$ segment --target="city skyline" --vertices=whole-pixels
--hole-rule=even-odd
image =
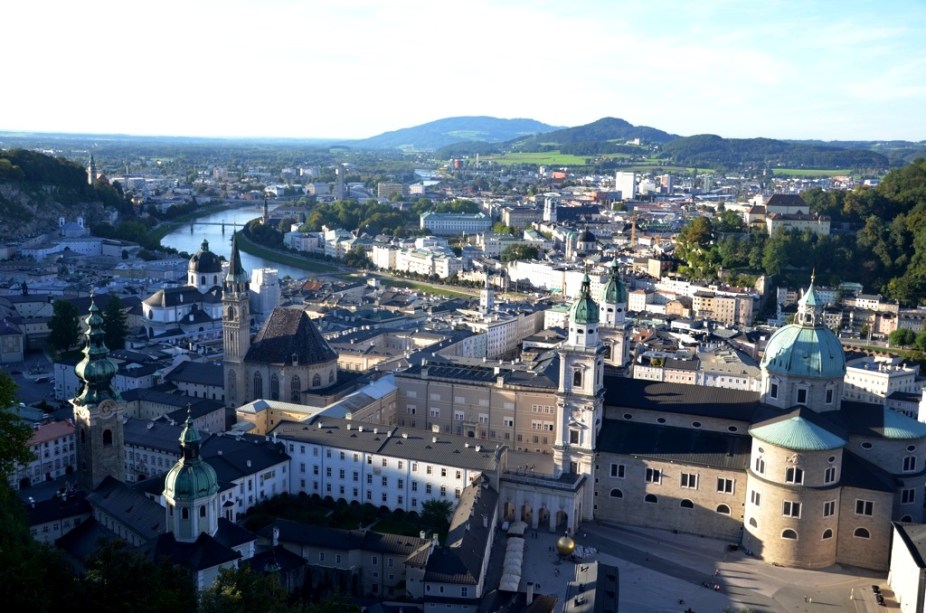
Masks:
[[[844,3],[767,2],[755,5],[716,0],[694,4],[586,1],[575,3],[479,0],[461,5],[404,0],[387,3],[358,0],[317,6],[288,0],[181,3],[169,0],[156,10],[104,0],[91,6],[54,1],[43,4],[18,3],[7,10],[11,21],[7,48],[25,50],[7,64],[8,93],[0,104],[0,131],[18,131],[213,137],[364,138],[453,116],[526,117],[557,126],[583,125],[608,116],[682,135],[710,133],[730,138],[757,137],[834,140],[926,140],[926,45],[919,36],[926,25],[926,2]]]

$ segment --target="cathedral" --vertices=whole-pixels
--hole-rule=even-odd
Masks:
[[[796,322],[778,330],[769,340],[762,363],[761,393],[637,380],[603,374],[603,361],[624,354],[622,286],[607,284],[600,305],[591,298],[587,282],[570,310],[567,341],[526,368],[466,366],[435,361],[395,374],[398,393],[394,424],[482,438],[523,453],[502,477],[499,502],[504,520],[524,520],[534,527],[577,528],[579,520],[596,520],[687,532],[731,541],[771,564],[820,569],[837,563],[882,570],[888,567],[892,521],[922,523],[926,466],[926,425],[884,407],[842,399],[845,359],[839,340],[822,322],[822,305],[812,283],[800,300]]]

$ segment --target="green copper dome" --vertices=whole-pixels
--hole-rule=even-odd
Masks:
[[[750,429],[749,433],[758,440],[787,449],[797,451],[819,451],[837,449],[846,445],[847,441],[841,437],[812,422],[798,414],[785,419],[758,425]]]
[[[780,329],[771,337],[766,347],[761,366],[769,372],[784,375],[806,377],[829,378],[844,378],[846,370],[844,351],[840,342],[833,331],[822,325],[822,305],[814,289],[812,278],[810,286],[799,301],[795,322]]]
[[[599,308],[590,295],[590,279],[587,273],[583,276],[582,285],[579,296],[570,309],[570,320],[578,324],[593,324],[599,322]]]
[[[164,496],[175,501],[179,500],[190,501],[211,496],[218,492],[219,487],[216,473],[212,466],[201,458],[199,452],[200,438],[192,423],[192,416],[188,413],[187,421],[179,439],[181,444],[182,455],[180,459],[170,470],[165,479]]]
[[[84,357],[75,367],[75,373],[83,382],[83,388],[74,403],[84,406],[96,405],[105,400],[121,400],[118,392],[112,388],[111,382],[118,369],[115,363],[108,358],[108,350],[104,342],[103,318],[93,299],[91,299],[90,314],[86,320],[88,328],[86,334],[86,344],[83,350]]]
[[[610,267],[610,276],[608,281],[604,288],[602,296],[602,302],[609,304],[627,304],[627,292],[626,287],[621,278],[619,271],[617,258],[615,258]]]

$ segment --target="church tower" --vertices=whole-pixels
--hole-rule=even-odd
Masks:
[[[215,469],[200,457],[200,436],[193,426],[192,418],[188,407],[188,414],[185,426],[180,436],[181,457],[166,475],[163,495],[167,504],[167,525],[177,541],[184,542],[195,542],[202,532],[214,537],[218,529],[219,507],[218,492],[219,488]]]
[[[489,274],[487,269],[484,288],[480,293],[480,314],[484,316],[488,315],[494,309],[494,290],[491,284]]]
[[[223,311],[223,336],[226,407],[236,407],[243,403],[246,397],[245,360],[250,344],[249,281],[241,263],[240,256],[235,235],[233,233],[231,253],[228,270],[224,281],[222,301]]]
[[[600,320],[601,326],[600,333],[605,349],[605,360],[608,364],[619,367],[625,366],[628,359],[628,346],[626,324],[627,290],[620,274],[618,259],[616,256],[610,266],[610,275],[602,293],[600,308]]]
[[[599,307],[590,296],[590,277],[585,274],[579,296],[570,309],[567,341],[558,349],[559,367],[559,386],[556,394],[557,404],[556,436],[553,453],[555,474],[589,475],[589,481],[581,495],[581,519],[591,519],[593,510],[593,486],[591,482],[594,466],[594,452],[603,419],[603,401],[604,397],[603,374],[604,348],[599,339]]]
[[[92,186],[98,177],[94,156],[91,153],[87,171],[88,173],[88,184]]]
[[[108,358],[108,350],[104,343],[103,319],[95,302],[91,299],[90,314],[87,319],[86,345],[83,350],[84,358],[75,366],[75,372],[83,384],[82,391],[72,402],[77,442],[77,480],[79,489],[89,493],[109,475],[121,481],[125,479],[124,439],[123,426],[124,404],[119,394],[112,386],[112,380],[117,371],[117,365]]]

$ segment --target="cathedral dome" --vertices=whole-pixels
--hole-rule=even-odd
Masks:
[[[190,501],[214,495],[219,490],[217,475],[213,467],[199,457],[199,448],[200,438],[192,424],[192,419],[188,417],[185,427],[181,434],[180,439],[182,451],[182,457],[169,471],[165,479],[164,495],[174,501],[180,500]]]
[[[846,371],[844,351],[840,342],[833,331],[822,325],[820,312],[823,306],[818,298],[811,281],[811,286],[803,295],[800,301],[795,323],[785,326],[774,333],[767,345],[761,367],[771,373],[792,376],[826,378],[843,378]]]
[[[222,263],[218,256],[209,250],[208,241],[204,239],[201,245],[201,249],[190,258],[188,270],[190,273],[205,274],[222,273]]]
[[[626,304],[627,300],[627,292],[626,287],[620,276],[618,268],[618,261],[616,257],[611,264],[611,275],[607,283],[604,288],[602,296],[602,302],[609,304]]]
[[[587,272],[583,278],[581,291],[576,301],[572,306],[569,312],[571,321],[578,324],[593,324],[599,322],[599,308],[590,295],[589,289],[590,283],[590,279]]]

